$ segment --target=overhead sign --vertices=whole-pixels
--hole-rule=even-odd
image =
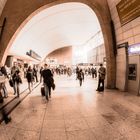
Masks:
[[[128,48],[128,53],[131,54],[140,54],[140,43],[132,45],[131,44]]]
[[[140,16],[140,0],[122,0],[117,4],[116,8],[117,6],[117,9],[119,16],[121,24],[123,25],[131,21]]]
[[[40,60],[41,58],[37,53],[32,50],[28,51],[30,52],[26,52],[26,56],[27,55],[37,60]]]
[[[118,49],[123,48],[127,48],[128,46],[128,42],[123,42],[125,43],[119,44],[117,46]]]
[[[82,66],[93,66],[93,64],[91,63],[80,63],[77,65]]]

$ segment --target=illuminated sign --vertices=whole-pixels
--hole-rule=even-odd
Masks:
[[[140,43],[132,45],[131,44],[128,48],[128,53],[131,54],[140,54]]]

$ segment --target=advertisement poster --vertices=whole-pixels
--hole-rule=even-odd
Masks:
[[[137,70],[137,64],[129,64],[128,69],[129,69],[128,72],[128,80],[136,80],[136,78],[137,74],[136,76]]]

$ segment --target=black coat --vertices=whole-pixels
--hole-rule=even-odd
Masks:
[[[27,72],[26,77],[28,82],[32,82],[33,80],[33,71],[31,70],[27,70]]]
[[[42,75],[44,83],[45,83],[50,87],[52,83],[51,79],[53,78],[53,75],[50,69],[45,69],[42,71]]]

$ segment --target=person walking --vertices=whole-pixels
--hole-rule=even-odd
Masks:
[[[94,69],[92,66],[91,70],[92,78],[96,78],[97,77],[97,73],[96,75],[97,72],[95,67]]]
[[[4,78],[2,79],[5,79],[3,83],[1,83],[2,88],[3,90],[4,98],[7,98],[8,96],[8,92],[5,84],[6,78],[8,78],[7,72],[4,66],[0,66],[0,76]]]
[[[19,97],[20,91],[20,87],[19,86],[22,82],[20,75],[20,71],[18,70],[16,71],[15,71],[14,75],[12,77],[14,85],[15,95],[16,93],[18,98]]]
[[[104,91],[104,83],[106,72],[106,68],[102,66],[104,65],[102,64],[100,64],[100,67],[98,71],[99,75],[98,86],[96,91],[100,91],[98,92],[103,91]]]
[[[43,67],[41,67],[40,70],[40,84],[42,81],[42,75]]]
[[[37,83],[38,81],[38,71],[36,66],[34,64],[33,71],[33,75],[36,81]]]
[[[46,100],[49,100],[48,96],[49,97],[51,98],[51,91],[52,83],[53,75],[50,69],[49,69],[47,64],[44,64],[44,68],[42,72],[43,81],[44,83],[44,88],[45,92]]]
[[[29,91],[31,91],[33,87],[33,77],[34,79],[33,75],[33,71],[31,67],[32,66],[29,66],[26,73],[27,83],[28,81],[28,87]]]
[[[83,69],[80,69],[77,74],[77,79],[79,80],[80,86],[82,86],[82,82],[84,79],[84,74],[82,70]]]
[[[15,62],[11,69],[11,73],[10,78],[12,80],[13,84],[14,96],[17,92],[17,91],[16,88],[17,90],[15,82],[13,81],[15,81],[14,78],[16,71],[19,71],[19,69],[16,63]]]
[[[78,78],[78,74],[80,70],[78,66],[76,68],[76,81]]]

